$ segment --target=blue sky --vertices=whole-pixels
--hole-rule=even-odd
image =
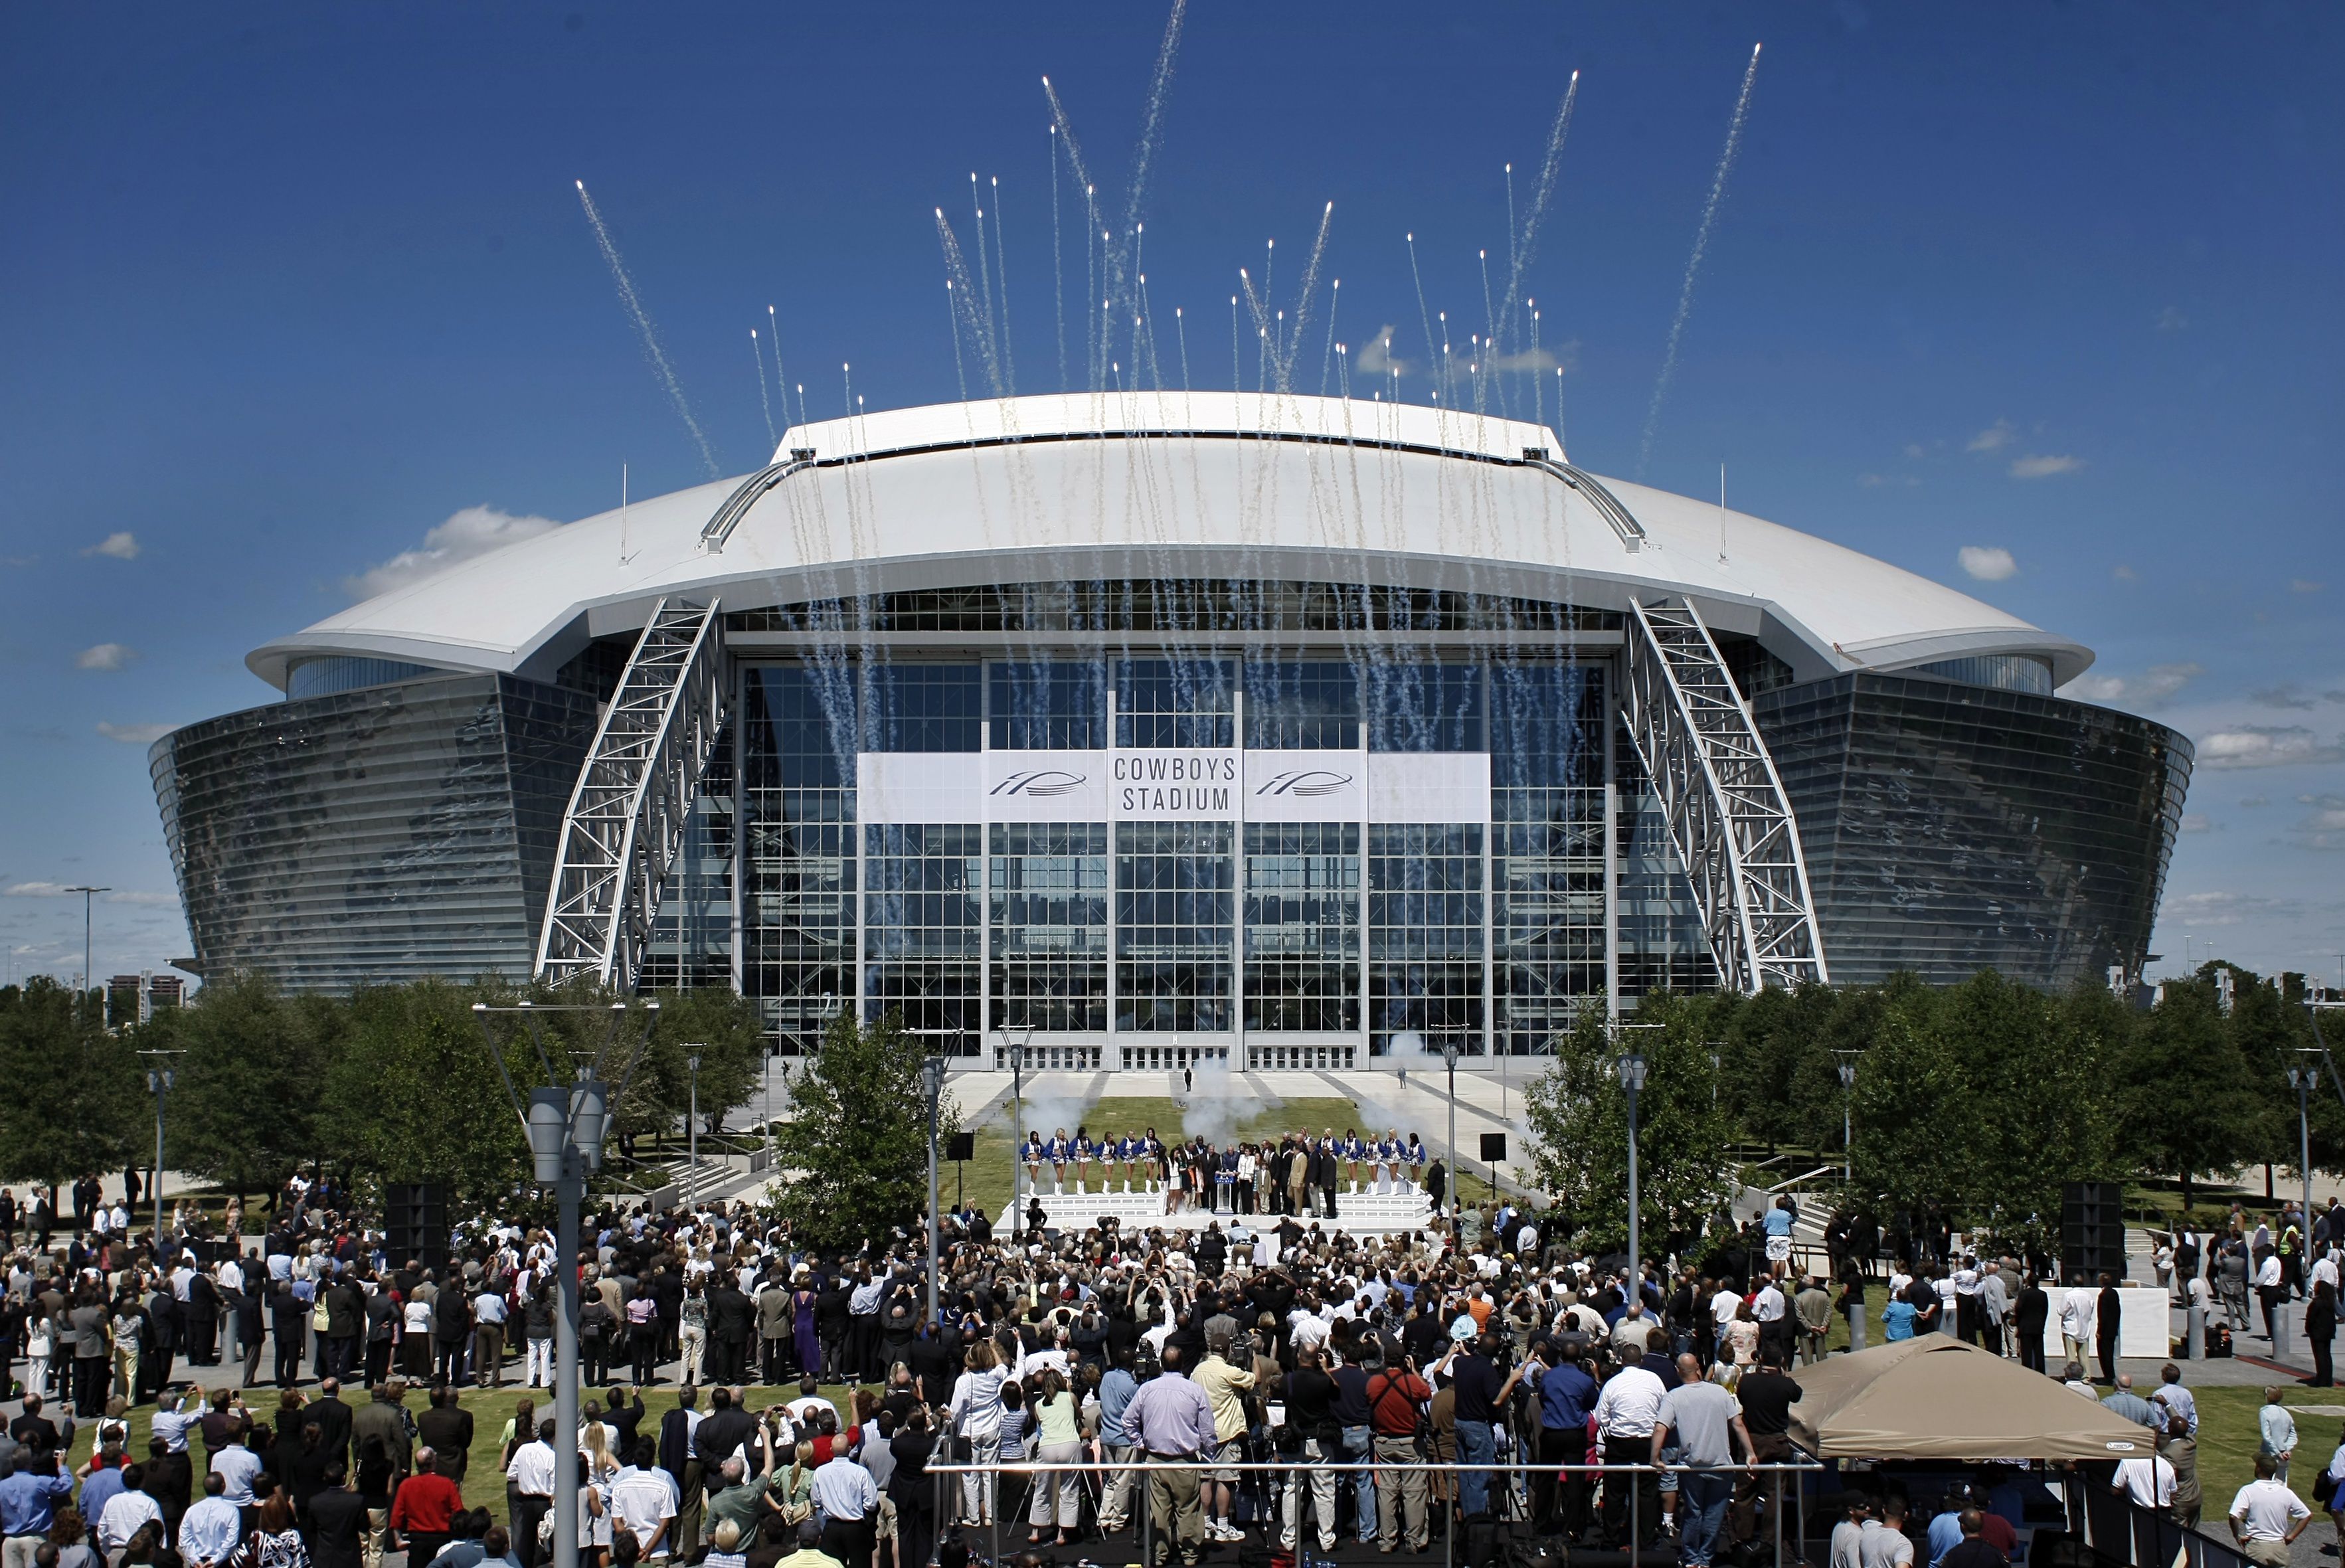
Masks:
[[[1190,11],[1143,209],[1151,300],[1187,310],[1194,380],[1225,385],[1227,294],[1274,237],[1286,297],[1325,201],[1346,342],[1391,323],[1402,359],[1423,357],[1404,233],[1414,231],[1430,306],[1479,324],[1478,248],[1504,256],[1508,159],[1523,205],[1568,74],[1584,73],[1555,202],[1528,283],[1566,363],[1567,440],[1577,462],[1633,475],[1687,258],[1751,44],[1765,41],[1748,121],[1646,472],[1654,484],[1708,495],[1726,463],[1731,503],[1954,584],[2099,651],[2076,695],[2156,715],[2203,748],[2157,946],[2334,975],[2345,942],[2345,579],[2340,513],[2340,15],[2303,6],[1301,6],[1198,1]],[[767,446],[747,335],[777,306],[786,361],[817,417],[840,410],[842,361],[874,408],[955,395],[933,208],[943,204],[969,244],[969,172],[999,179],[1020,389],[1056,390],[1045,72],[1061,91],[1099,180],[1121,199],[1165,13],[1157,6],[619,7],[9,6],[0,19],[0,638],[14,699],[0,724],[0,934],[11,974],[80,970],[81,901],[47,890],[96,881],[96,971],[159,966],[187,949],[144,757],[155,728],[269,699],[240,661],[249,647],[340,607],[370,570],[615,503],[623,460],[639,495],[699,481],[701,459],[637,347],[572,183],[593,190],[725,472],[754,466]]]

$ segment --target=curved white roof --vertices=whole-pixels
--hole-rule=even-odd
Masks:
[[[744,482],[730,479],[631,504],[510,545],[341,612],[250,654],[249,667],[280,687],[299,657],[355,654],[451,668],[546,675],[591,638],[639,627],[663,594],[716,592],[729,611],[851,594],[1000,583],[1152,576],[1362,582],[1476,591],[1620,609],[1631,596],[1688,595],[1714,626],[1757,636],[1803,678],[1974,655],[2020,653],[2047,657],[2063,684],[2090,666],[2092,652],[1928,579],[1780,524],[1665,492],[1605,480],[1643,534],[1639,539],[1562,471],[1560,441],[1541,426],[1433,407],[1264,394],[1176,392],[1030,397],[912,408],[792,428],[762,482],[741,496],[729,528],[709,524]]]

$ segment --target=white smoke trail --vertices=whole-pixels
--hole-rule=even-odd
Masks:
[[[750,332],[760,394],[761,407],[769,434],[769,445],[778,444],[778,435],[774,427],[772,416],[771,401],[764,373],[765,356],[756,330],[752,329]]]
[[[1134,151],[1133,169],[1127,195],[1124,244],[1132,244],[1142,218],[1145,188],[1154,154],[1161,142],[1164,110],[1183,27],[1187,0],[1173,0],[1151,84],[1139,140]],[[1136,266],[1127,259],[1125,277],[1136,271]]]
[[[1280,1106],[1284,1102],[1266,1088],[1241,1080],[1221,1061],[1209,1061],[1193,1067],[1192,1084],[1182,1102],[1183,1131],[1188,1137],[1203,1136],[1217,1149],[1235,1143],[1244,1125],[1262,1113]]]
[[[1754,45],[1724,147],[1698,230],[1643,432],[1636,472],[1638,479],[1644,477],[1657,433],[1658,421],[1677,365],[1682,335],[1690,315],[1697,274],[1711,236],[1722,199],[1727,179],[1737,155],[1754,84],[1761,46]]]
[[[575,182],[582,205],[594,230],[601,251],[611,271],[622,300],[639,333],[646,353],[690,435],[711,478],[719,477],[721,471],[706,438],[693,412],[607,229],[581,179]]]
[[[1501,321],[1507,319],[1520,297],[1524,276],[1532,262],[1539,232],[1549,206],[1575,107],[1579,74],[1574,70],[1559,107],[1546,149],[1530,210],[1518,237],[1510,236],[1509,278],[1499,312]],[[1511,212],[1511,180],[1509,168],[1509,200]]]

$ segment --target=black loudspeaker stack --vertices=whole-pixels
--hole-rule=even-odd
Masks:
[[[429,1268],[444,1262],[449,1232],[445,1188],[438,1184],[409,1184],[390,1186],[385,1189],[385,1249],[393,1268],[413,1261]]]
[[[952,1134],[948,1141],[944,1157],[950,1162],[964,1162],[973,1158],[973,1133],[965,1131]]]
[[[1506,1133],[1486,1133],[1480,1135],[1479,1158],[1487,1165],[1495,1166],[1506,1163],[1508,1159],[1507,1146],[1508,1139]]]
[[[2079,1287],[2095,1285],[2105,1270],[2121,1282],[2126,1271],[2125,1239],[2121,1186],[2113,1183],[2076,1182],[2063,1185],[2061,1239],[2062,1283]]]

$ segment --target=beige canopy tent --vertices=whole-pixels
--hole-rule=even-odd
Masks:
[[[1791,1410],[1792,1441],[1818,1458],[1952,1460],[2119,1460],[2155,1451],[2152,1433],[2052,1379],[1944,1334],[1927,1333],[1796,1370],[1804,1395]]]

